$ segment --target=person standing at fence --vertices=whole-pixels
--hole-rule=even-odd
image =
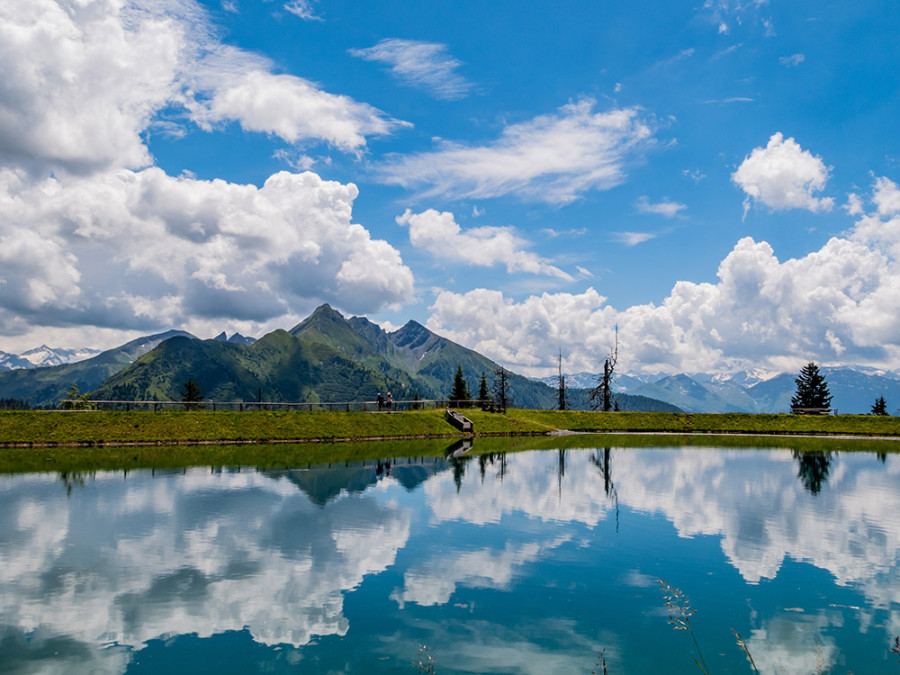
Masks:
[[[387,396],[387,409],[389,412],[392,411],[393,400],[392,396],[393,395],[389,392]]]
[[[377,395],[377,408],[379,412],[383,410],[384,406],[384,398],[380,392]]]

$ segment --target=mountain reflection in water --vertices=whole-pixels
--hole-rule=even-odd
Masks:
[[[303,469],[239,469],[33,474],[0,477],[0,672],[146,672],[173,671],[410,672],[419,644],[427,644],[440,672],[589,672],[601,648],[615,674],[691,670],[691,644],[668,627],[656,580],[662,578],[687,592],[697,613],[693,620],[712,672],[751,672],[728,627],[741,632],[762,672],[816,672],[817,662],[857,674],[893,667],[890,642],[900,631],[900,462],[897,455],[770,449],[591,447],[512,453],[480,453],[477,442],[449,447],[443,457],[402,457]]]

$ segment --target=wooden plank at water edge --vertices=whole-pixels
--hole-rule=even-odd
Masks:
[[[447,409],[445,415],[446,421],[464,433],[469,433],[473,431],[473,423],[467,418],[460,413]]]

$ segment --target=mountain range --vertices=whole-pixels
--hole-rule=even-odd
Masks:
[[[180,330],[149,336],[75,364],[0,372],[0,399],[18,398],[36,406],[55,406],[74,385],[100,400],[180,400],[183,383],[192,378],[207,399],[223,401],[338,402],[375,399],[378,393],[392,393],[394,400],[446,399],[457,369],[461,367],[474,398],[482,373],[490,384],[500,366],[482,355],[438,335],[413,320],[392,333],[362,317],[346,318],[326,304],[288,331],[276,330],[256,340],[238,336],[201,340]],[[509,386],[515,407],[553,408],[558,395],[553,388],[509,371]],[[677,411],[677,407],[638,395],[625,395],[618,400],[621,409]],[[569,396],[574,407],[584,407],[587,392],[572,389]]]
[[[73,384],[82,392],[89,392],[97,388],[112,375],[127,367],[142,355],[150,351],[164,341],[177,336],[194,337],[183,331],[173,330],[158,334],[139,338],[113,349],[102,352],[85,360],[53,366],[23,368],[0,372],[0,399],[15,399],[33,406],[55,406],[60,400],[65,398]]]
[[[24,368],[32,368],[61,365],[84,360],[99,354],[100,350],[86,348],[78,349],[69,349],[51,348],[45,345],[18,354],[13,354],[0,351],[0,371]]]
[[[490,386],[500,366],[482,355],[438,335],[413,320],[391,333],[363,317],[347,318],[325,304],[288,331],[277,330],[258,339],[223,333],[210,340],[201,340],[187,332],[174,330],[140,338],[100,354],[89,350],[54,350],[44,347],[19,355],[28,365],[0,373],[0,399],[15,399],[33,406],[55,406],[74,386],[98,400],[179,400],[182,386],[190,378],[198,383],[206,399],[285,402],[337,402],[375,399],[378,393],[392,393],[395,400],[447,398],[457,367],[461,367],[474,398],[483,373]],[[682,374],[647,379],[617,372],[612,383],[620,409],[701,412],[787,413],[795,386],[795,374],[748,371],[730,375]],[[821,367],[833,396],[832,406],[842,413],[868,413],[877,397],[884,396],[891,411],[900,403],[900,378],[892,374],[861,369]],[[548,409],[557,407],[557,377],[534,380],[509,372],[509,382],[515,407]],[[566,376],[570,408],[589,409],[589,389],[597,384],[597,374],[580,373]],[[79,355],[94,354],[76,362],[47,365]]]
[[[482,355],[438,335],[413,320],[392,333],[362,317],[347,318],[325,304],[289,331],[277,330],[248,345],[217,340],[175,339],[166,341],[106,381],[91,394],[95,398],[115,400],[178,398],[183,381],[195,379],[206,397],[215,400],[263,400],[277,402],[339,402],[375,399],[378,393],[391,394],[395,400],[443,399],[448,396],[457,368],[461,367],[473,396],[483,373],[490,382],[500,366]],[[516,407],[549,408],[556,402],[555,389],[511,372],[509,382]],[[673,406],[630,396],[622,403],[645,408],[675,410]]]
[[[613,391],[640,395],[667,402],[687,412],[708,413],[738,412],[749,413],[784,413],[790,411],[790,400],[796,389],[796,374],[788,373],[773,374],[750,371],[725,376],[704,374],[680,374],[644,379],[628,375],[614,374]],[[825,377],[832,395],[832,407],[840,413],[855,414],[868,414],[877,397],[884,396],[888,404],[888,410],[896,411],[900,403],[900,379],[895,374],[848,367],[820,367],[820,371]],[[586,387],[596,386],[597,376],[586,372],[567,377],[567,382]],[[552,386],[556,386],[556,377],[540,380]]]

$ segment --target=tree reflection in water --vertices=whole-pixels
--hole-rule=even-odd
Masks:
[[[479,466],[481,482],[483,485],[487,470],[489,464],[492,468],[496,463],[497,467],[497,475],[502,483],[506,473],[507,465],[507,453],[495,453],[491,452],[478,455]]]
[[[823,484],[827,481],[832,460],[832,453],[825,451],[805,451],[793,450],[792,455],[798,462],[798,477],[805,489],[815,496],[819,493]]]
[[[619,504],[617,491],[612,477],[611,462],[611,449],[607,447],[603,449],[602,456],[595,450],[592,454],[590,460],[600,471],[604,481],[604,490],[606,497],[612,501],[615,507],[616,521],[616,532],[618,532],[619,524]]]

